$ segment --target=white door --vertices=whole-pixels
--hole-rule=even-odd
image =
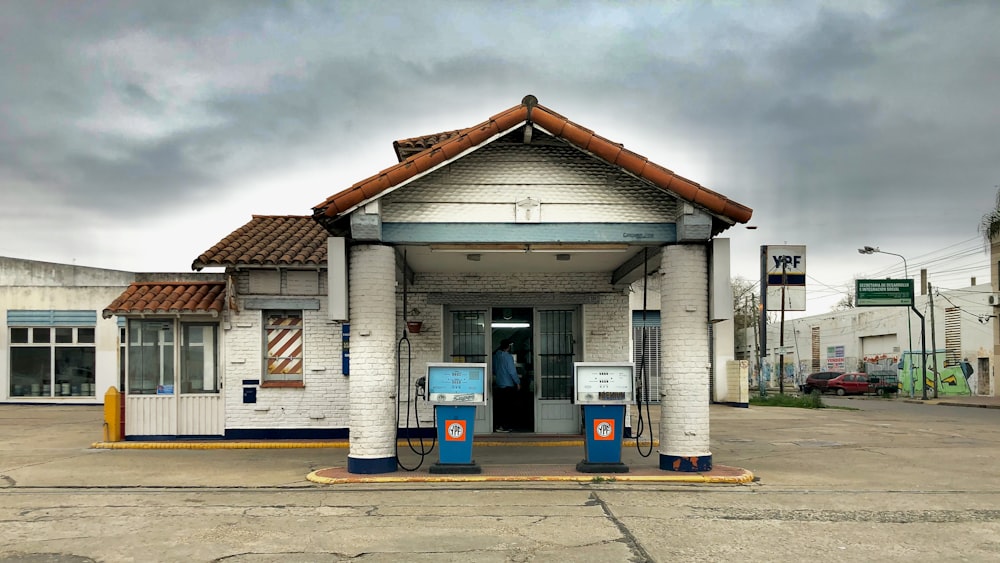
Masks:
[[[177,436],[177,406],[174,381],[176,355],[175,322],[171,319],[128,319],[127,369],[125,399],[125,436]]]
[[[218,376],[218,324],[208,323],[181,323],[180,368],[179,372],[180,382],[178,393],[177,434],[184,436],[219,436],[224,434],[224,402]]]
[[[575,434],[581,431],[580,407],[571,403],[573,387],[573,365],[578,353],[579,343],[577,337],[577,310],[573,308],[541,308],[535,310],[535,364],[536,368],[535,403],[536,432],[546,434],[570,433]]]

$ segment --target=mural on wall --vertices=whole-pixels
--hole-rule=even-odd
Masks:
[[[933,394],[936,385],[938,396],[956,396],[973,394],[968,381],[975,371],[969,362],[963,360],[953,365],[945,366],[946,350],[939,350],[934,353],[928,353],[927,358],[926,382],[928,395]],[[915,352],[905,352],[899,365],[899,379],[901,391],[912,395],[922,394],[922,389],[919,382],[923,371],[921,361],[921,353]],[[935,365],[942,365],[936,378],[933,370]]]

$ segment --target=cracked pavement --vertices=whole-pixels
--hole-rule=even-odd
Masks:
[[[615,483],[416,483],[323,486],[305,480],[310,471],[342,462],[346,450],[92,450],[89,443],[101,439],[101,407],[0,405],[0,562],[61,563],[146,561],[302,562],[463,561],[720,561],[983,561],[1000,559],[1000,410],[968,409],[880,400],[824,399],[857,410],[712,407],[712,450],[715,462],[750,469],[759,479],[750,485]],[[573,448],[538,448],[546,463],[561,459],[575,465],[581,453]],[[513,455],[501,447],[475,453],[483,464]],[[631,464],[656,462],[636,455],[633,449],[625,459]]]

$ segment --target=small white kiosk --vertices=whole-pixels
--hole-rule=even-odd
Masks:
[[[584,407],[585,459],[577,464],[577,471],[587,473],[624,473],[629,471],[629,467],[621,462],[625,409],[626,405],[635,404],[634,364],[628,363],[576,362],[574,366],[574,402]]]

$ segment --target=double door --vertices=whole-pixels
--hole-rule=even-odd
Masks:
[[[477,408],[476,433],[491,433],[495,427],[497,407],[511,409],[507,417],[515,431],[548,434],[580,433],[580,407],[571,403],[573,380],[573,364],[580,356],[581,344],[579,340],[579,313],[576,307],[485,307],[481,308],[452,308],[448,311],[449,327],[445,361],[487,363],[492,378],[492,355],[503,340],[513,341],[512,352],[523,387],[508,405],[497,405],[494,386],[490,385],[488,406]]]

